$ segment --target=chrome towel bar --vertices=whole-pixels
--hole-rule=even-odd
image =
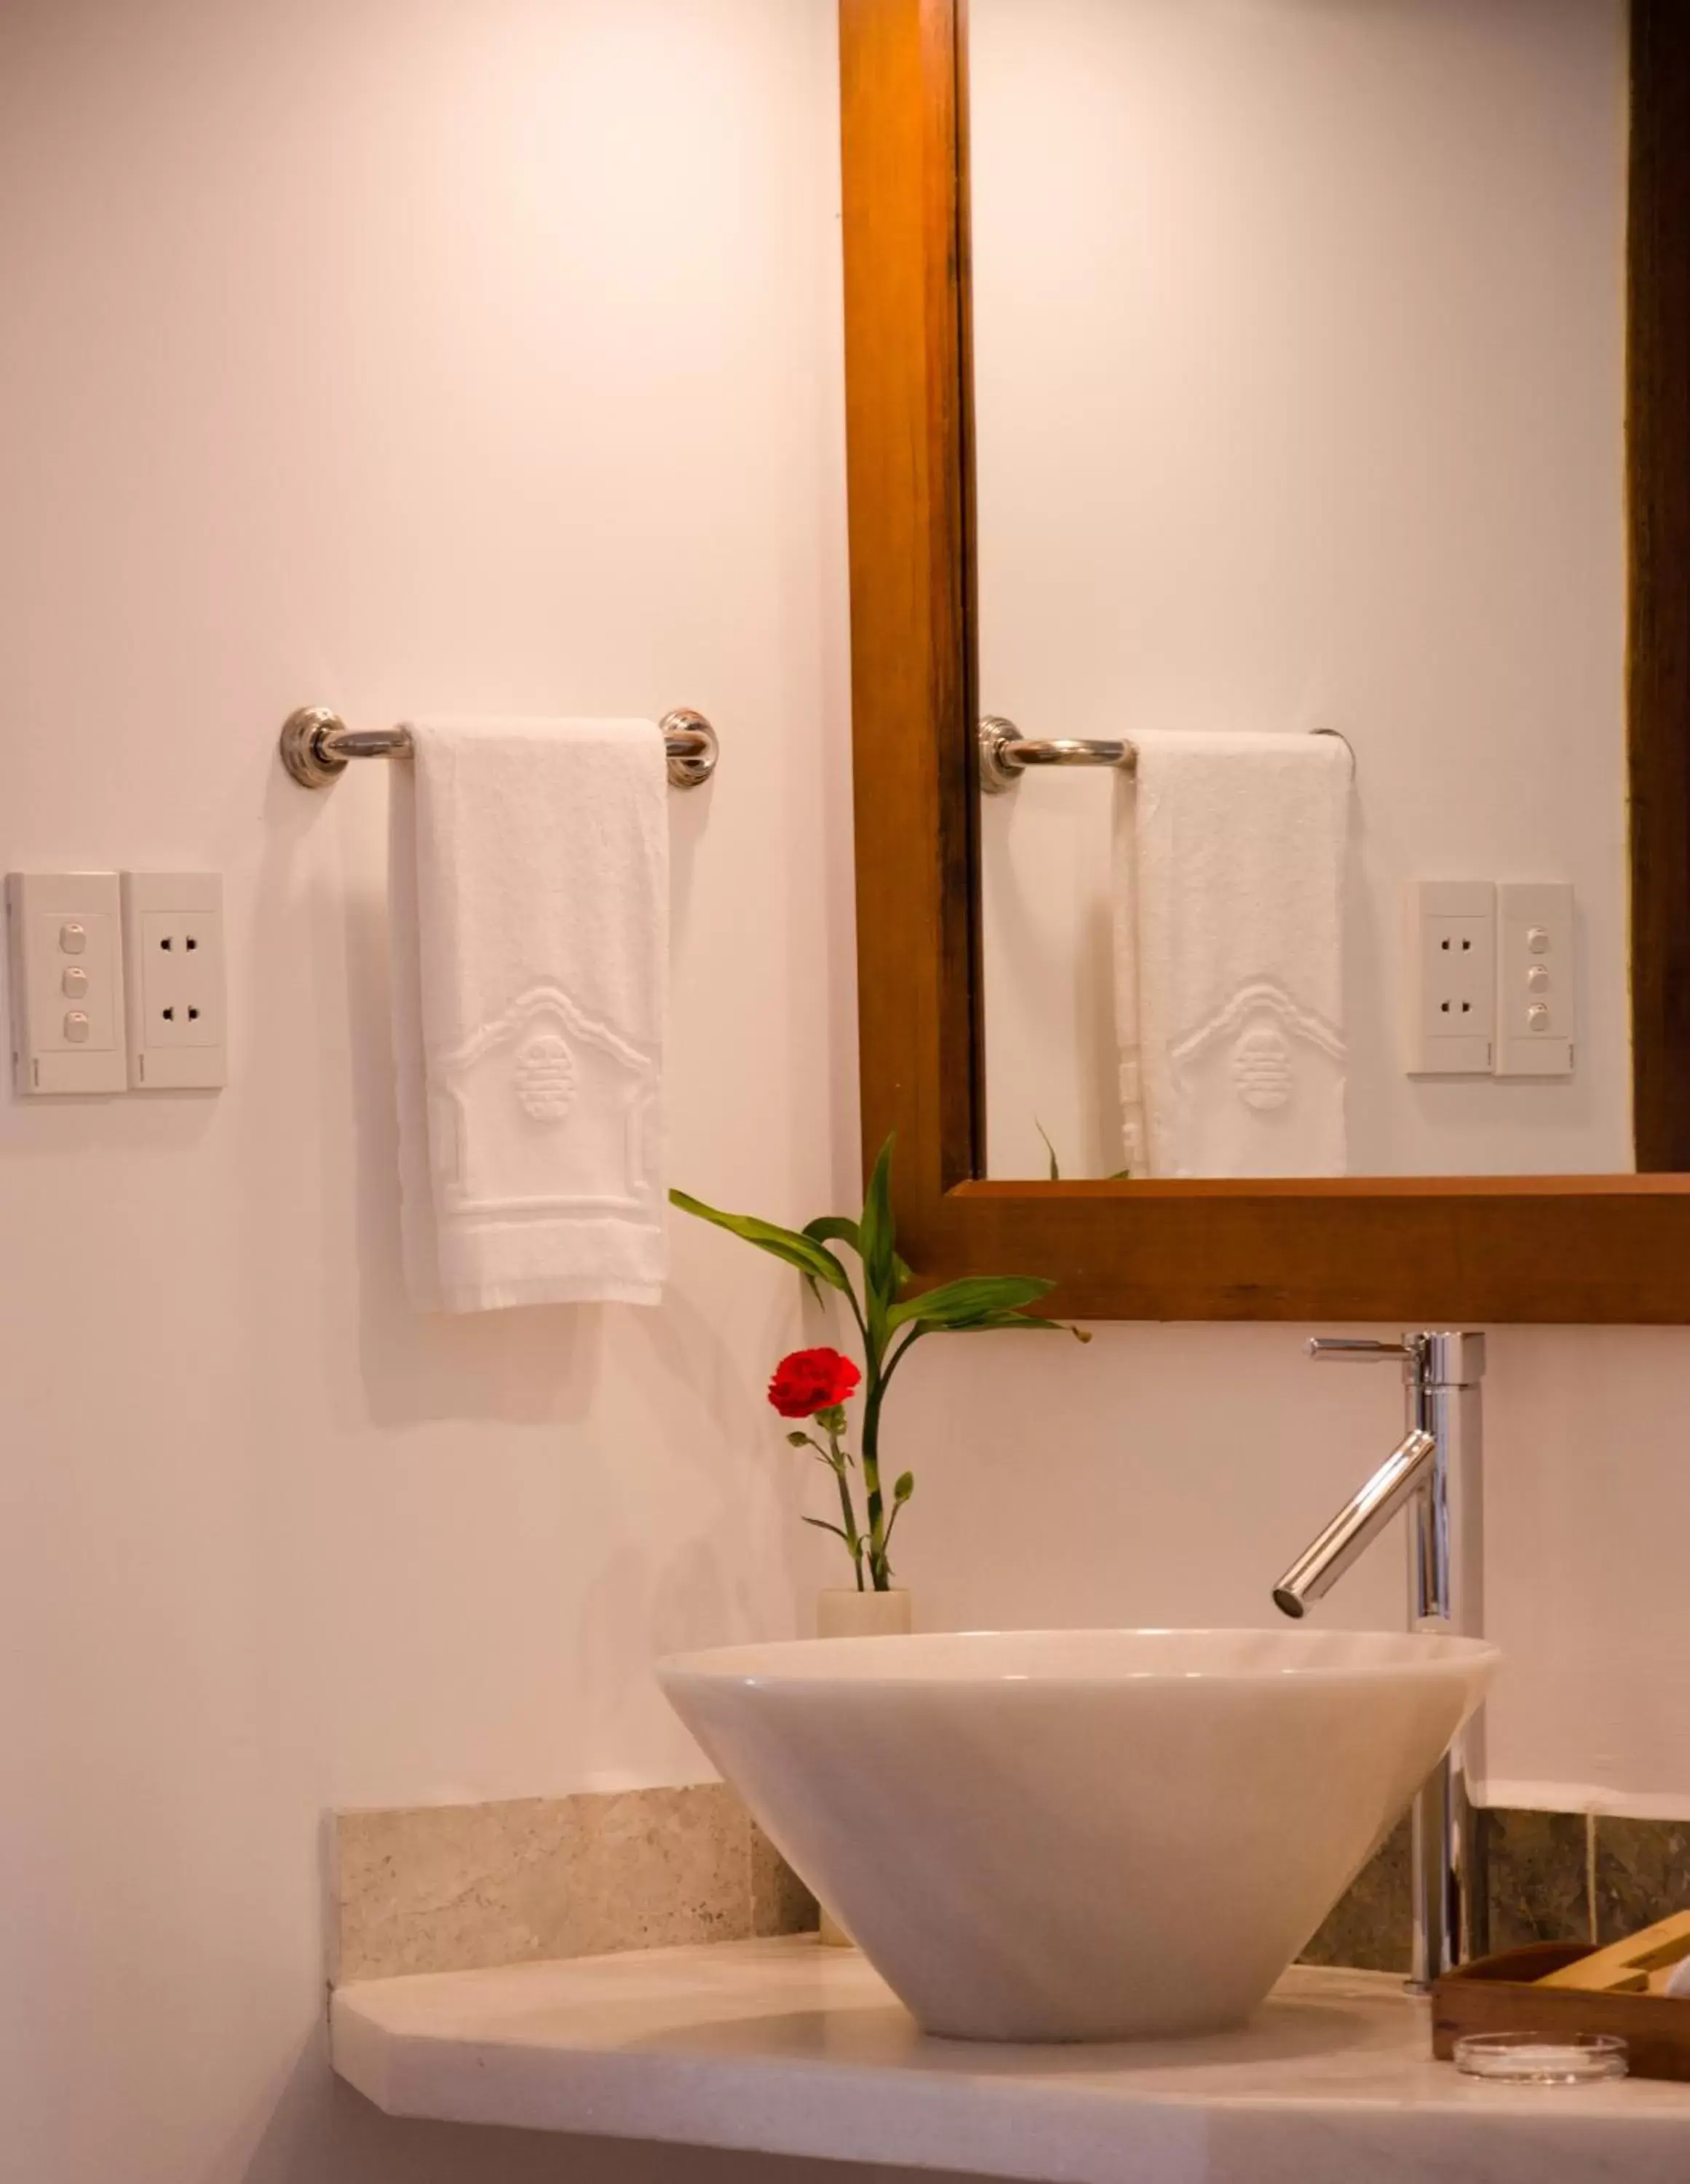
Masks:
[[[290,714],[281,732],[280,753],[286,772],[301,786],[314,789],[326,787],[344,771],[349,760],[359,758],[410,756],[413,749],[410,727],[403,723],[386,729],[349,729],[337,714],[325,707],[304,707]],[[659,724],[665,743],[669,782],[675,788],[693,788],[710,780],[719,758],[719,742],[709,720],[693,710],[678,709],[667,713]]]
[[[1113,768],[1131,775],[1136,771],[1137,752],[1131,742],[1125,739],[1030,738],[1023,736],[1013,722],[1001,716],[988,716],[980,721],[978,736],[980,787],[984,794],[998,794],[1013,788],[1026,770],[1034,767],[1095,766]],[[1339,730],[1321,727],[1313,733],[1337,736],[1350,751],[1353,773],[1356,764],[1354,749]]]

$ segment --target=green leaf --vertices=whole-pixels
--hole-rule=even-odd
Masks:
[[[842,1216],[821,1217],[805,1224],[803,1234],[818,1243],[842,1241],[860,1256],[859,1224],[856,1220]]]
[[[980,1276],[960,1279],[895,1305],[887,1317],[890,1329],[911,1321],[932,1329],[964,1329],[1017,1314],[1020,1307],[1037,1302],[1055,1285],[1053,1282],[1037,1278],[1009,1276]]]
[[[913,1493],[914,1483],[912,1473],[907,1471],[898,1479],[893,1490],[893,1497],[895,1505],[902,1505],[909,1502]]]
[[[1061,1180],[1060,1167],[1054,1146],[1049,1136],[1038,1119],[1034,1117],[1035,1128],[1044,1144],[1048,1157],[1048,1179],[1053,1182]]]
[[[794,1448],[814,1447],[817,1446],[808,1434],[798,1429],[787,1433],[785,1437],[788,1445]]]
[[[831,1216],[820,1217],[806,1224],[803,1234],[820,1242],[842,1241],[862,1257],[859,1223],[847,1217]],[[894,1252],[892,1261],[894,1284],[893,1295],[899,1295],[913,1277],[913,1271],[906,1262]]]
[[[845,1272],[835,1256],[811,1237],[751,1217],[731,1214],[712,1207],[678,1190],[670,1190],[670,1200],[676,1207],[723,1228],[792,1266],[809,1277],[843,1292],[849,1288]]]
[[[852,1542],[839,1525],[806,1515],[801,1519],[804,1524],[830,1533],[842,1540],[850,1548]]]
[[[1069,1323],[1014,1312],[987,1318],[955,1327],[948,1327],[943,1331],[961,1333],[1028,1329],[1037,1330],[1067,1332],[1081,1343],[1089,1343],[1092,1338],[1090,1331]]]
[[[891,1202],[890,1176],[895,1136],[889,1135],[881,1148],[869,1181],[859,1230],[859,1251],[871,1299],[889,1301],[896,1290],[895,1223]]]

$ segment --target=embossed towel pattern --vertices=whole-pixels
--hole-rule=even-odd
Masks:
[[[1329,735],[1136,733],[1137,777],[1122,777],[1118,792],[1114,909],[1116,1013],[1125,1155],[1134,1174],[1169,1178],[1337,1175],[1345,1173],[1345,1050],[1342,1006],[1343,905],[1352,759],[1343,741]]]
[[[668,844],[664,747],[657,726],[646,721],[517,720],[414,723],[414,763],[392,770],[390,883],[403,1251],[407,1284],[419,1308],[464,1312],[543,1302],[658,1302],[665,1271],[662,1089],[667,989]]]

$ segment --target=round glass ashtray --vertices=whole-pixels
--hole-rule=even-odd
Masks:
[[[1576,2085],[1622,2079],[1628,2074],[1628,2047],[1623,2036],[1603,2034],[1560,2035],[1511,2031],[1463,2036],[1454,2043],[1454,2059],[1459,2071],[1492,2081],[1525,2085]]]

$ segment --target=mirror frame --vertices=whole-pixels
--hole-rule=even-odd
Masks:
[[[1635,1123],[1638,1170],[1635,1175],[1048,1183],[983,1180],[984,1096],[981,1003],[966,81],[966,0],[840,0],[848,444],[861,1094],[864,1164],[895,1128],[898,1211],[908,1254],[929,1279],[1014,1268],[1057,1277],[1053,1308],[1084,1318],[1690,1323],[1690,11],[1677,0],[1633,0],[1627,313],[1628,688]]]

